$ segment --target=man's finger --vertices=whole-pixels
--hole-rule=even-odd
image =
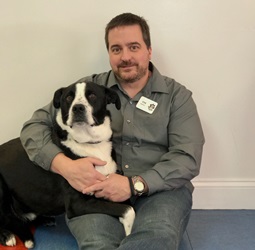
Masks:
[[[82,193],[84,194],[95,193],[97,191],[102,190],[102,186],[101,188],[100,183],[98,183],[93,185],[92,185],[83,189]]]
[[[102,166],[106,165],[107,162],[99,159],[97,158],[90,158],[90,160],[93,165]]]

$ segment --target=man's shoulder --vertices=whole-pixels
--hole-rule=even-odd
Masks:
[[[190,92],[189,88],[188,90],[187,87],[183,84],[181,84],[181,83],[177,81],[173,78],[166,76],[162,76],[164,80],[164,84],[166,87],[169,93],[175,93],[175,94],[179,92],[179,91]]]
[[[150,69],[153,73],[152,78],[153,89],[156,90],[158,90],[160,92],[170,93],[172,94],[179,91],[180,89],[184,89],[187,90],[185,86],[182,84],[176,81],[175,79],[165,75],[162,75],[155,66],[151,63],[150,64]]]

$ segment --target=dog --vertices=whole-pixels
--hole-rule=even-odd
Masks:
[[[55,216],[65,213],[69,219],[86,214],[93,213],[104,213],[113,216],[118,217],[124,227],[126,235],[130,234],[135,216],[134,209],[127,203],[116,203],[81,193],[72,188],[66,180],[61,176],[50,171],[47,171],[30,161],[18,137],[0,146],[0,244],[10,246],[16,245],[15,235],[18,236],[27,248],[33,248],[35,243],[30,228],[31,221],[42,221],[49,216]],[[57,109],[56,120],[52,130],[52,141],[63,150],[64,154],[72,159],[76,159],[89,156],[93,157],[97,157],[107,162],[106,166],[94,167],[105,176],[116,172],[117,167],[112,155],[112,145],[111,138],[112,134],[110,113],[107,109],[107,104],[115,104],[116,109],[120,109],[121,105],[120,100],[117,93],[110,89],[91,82],[79,81],[69,86],[59,89],[55,92],[53,100],[53,106]]]

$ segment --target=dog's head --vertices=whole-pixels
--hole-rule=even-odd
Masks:
[[[61,110],[62,120],[64,124],[70,127],[74,125],[81,125],[85,123],[91,126],[96,126],[102,124],[107,113],[106,105],[111,103],[115,104],[116,108],[120,110],[121,103],[118,94],[114,91],[110,89],[103,86],[98,85],[92,82],[82,82],[73,84],[65,88],[60,89],[55,92],[53,101],[54,107]]]
[[[90,141],[91,142],[99,140],[106,140],[111,137],[111,133],[109,112],[107,109],[107,104],[115,104],[116,108],[120,109],[121,105],[119,97],[117,93],[111,89],[99,85],[92,82],[78,82],[80,83],[75,83],[65,88],[62,88],[56,91],[54,95],[53,104],[56,109],[59,109],[56,118],[58,125],[64,130],[76,141],[82,143]]]

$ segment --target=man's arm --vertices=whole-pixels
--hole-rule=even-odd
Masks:
[[[163,155],[158,163],[154,165],[154,167],[141,175],[141,176],[149,186],[149,194],[164,190],[169,190],[181,187],[188,184],[191,188],[190,181],[199,174],[204,140],[205,142],[201,124],[195,103],[192,98],[192,93],[184,87],[182,86],[176,93],[173,99],[170,117],[170,122],[168,126],[168,139],[169,143],[168,152]]]
[[[31,161],[32,161],[46,170],[50,170],[52,161],[54,157],[63,151],[52,142],[51,136],[54,120],[55,115],[56,117],[56,110],[53,106],[52,102],[46,106],[34,112],[33,116],[23,125],[20,136],[21,142],[29,157]]]

